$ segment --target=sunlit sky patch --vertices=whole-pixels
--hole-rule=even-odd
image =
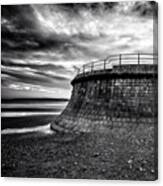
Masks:
[[[72,88],[70,84],[76,73],[76,69],[93,60],[104,58],[112,54],[118,53],[141,52],[155,52],[155,47],[153,44],[153,39],[154,35],[153,24],[155,22],[156,10],[154,2],[127,2],[113,3],[87,3],[69,4],[37,5],[2,5],[1,27],[2,37],[1,41],[2,47],[2,53],[1,70],[2,76],[1,80],[2,84],[2,98],[29,97],[37,97],[70,98]]]

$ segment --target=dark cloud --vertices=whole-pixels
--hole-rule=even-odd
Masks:
[[[60,65],[50,64],[41,65],[37,64],[22,64],[14,62],[10,60],[2,60],[1,63],[1,65],[5,66],[14,67],[20,67],[25,68],[23,67],[28,67],[32,69],[43,70],[45,71],[50,70],[55,70],[60,72],[61,73],[65,72],[67,69],[64,67]]]
[[[58,49],[69,42],[68,38],[64,38],[64,36],[59,36],[54,34],[49,37],[44,37],[40,34],[35,31],[29,30],[31,31],[24,30],[24,32],[21,32],[13,29],[13,30],[8,28],[4,26],[2,26],[2,51],[10,50],[21,51],[43,50],[52,49]]]
[[[33,10],[30,5],[2,5],[1,8],[2,20],[3,18],[10,21],[10,23],[14,25],[16,29],[20,29],[25,28],[28,30],[34,28],[35,28],[35,21],[34,23],[35,17],[33,11]]]
[[[85,10],[89,11],[88,10],[92,12],[93,13],[101,13],[103,11],[110,11],[114,9],[114,7],[118,5],[118,2],[105,2],[101,3],[69,3],[57,5],[65,11],[67,11],[71,14],[78,14],[81,10]]]
[[[2,69],[2,75],[5,74],[7,74],[9,76],[12,83],[20,82],[36,84],[37,85],[41,85],[45,87],[51,87],[51,86],[63,88],[70,88],[69,84],[67,79],[63,77],[60,77],[52,75],[51,76],[45,73],[41,72],[37,72],[31,73],[15,70],[10,70]],[[3,86],[4,84],[4,79],[3,81]]]
[[[138,15],[145,16],[152,16],[157,17],[157,12],[158,10],[157,3],[153,1],[141,2],[142,1],[138,2],[135,2],[134,6],[132,8],[132,12],[137,12],[140,14]]]

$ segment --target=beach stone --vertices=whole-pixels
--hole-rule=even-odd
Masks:
[[[99,152],[95,152],[92,156],[95,157],[97,157],[101,154]]]

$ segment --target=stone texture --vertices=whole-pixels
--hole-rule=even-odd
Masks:
[[[56,120],[52,125],[52,129],[57,130],[56,124],[65,131],[70,132],[78,131],[81,132],[88,132],[102,127],[123,127],[130,123],[134,124],[139,122],[141,119],[145,124],[149,121],[157,119],[157,65],[125,65],[123,66],[116,66],[111,70],[106,70],[95,72],[90,72],[83,74],[77,75],[73,81],[72,80],[73,89],[70,101],[66,108],[62,113]]]

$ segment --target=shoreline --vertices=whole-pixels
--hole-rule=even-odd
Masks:
[[[2,117],[1,120],[1,130],[9,128],[11,129],[16,128],[22,128],[29,127],[27,128],[31,127],[42,126],[47,124],[50,123],[55,120],[58,115],[59,114],[53,115],[55,114],[50,115],[46,114],[48,115],[37,115],[33,116],[29,115],[31,116],[26,115],[21,117],[18,116],[14,117]]]

